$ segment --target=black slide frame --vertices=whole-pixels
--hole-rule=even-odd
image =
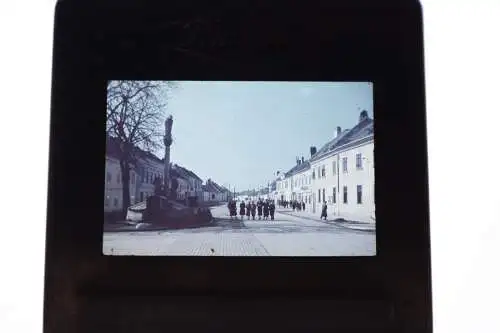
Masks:
[[[387,331],[410,332],[432,332],[430,249],[422,10],[417,1],[329,1],[325,0],[291,1],[143,1],[76,1],[64,0],[57,3],[55,18],[46,256],[44,333],[97,331],[86,324],[104,319],[106,310],[97,313],[98,304],[125,304],[129,298],[140,302],[145,297],[154,311],[170,300],[189,313],[190,304],[204,304],[205,309],[222,305],[213,300],[231,300],[232,307],[246,308],[250,299],[266,305],[279,317],[281,328],[300,327],[299,320],[306,326],[313,310],[326,307],[311,300],[330,301],[326,320],[314,319],[316,330],[332,328],[337,317],[352,318],[352,326],[342,324],[344,331],[366,330],[372,318],[386,318]],[[106,82],[112,79],[319,81],[369,81],[374,83],[376,208],[377,212],[377,255],[373,257],[222,258],[218,257],[115,257],[102,255],[102,216],[105,134]],[[298,303],[281,316],[279,306],[272,306],[271,298],[278,304]],[[370,309],[378,314],[363,320],[359,313]],[[206,330],[217,327],[217,318],[211,316]],[[107,320],[120,321],[117,314],[107,314]],[[252,323],[245,323],[241,330],[252,327]]]

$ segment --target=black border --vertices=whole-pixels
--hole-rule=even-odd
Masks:
[[[345,3],[322,0],[304,1],[195,1],[171,2],[122,0],[118,1],[61,1],[57,4],[55,20],[46,259],[45,332],[56,332],[55,323],[72,317],[64,300],[69,292],[75,299],[89,295],[139,294],[144,295],[200,294],[207,295],[312,295],[364,300],[383,299],[395,305],[401,325],[417,332],[431,332],[430,251],[422,22],[421,6],[415,2],[349,1]],[[114,257],[102,255],[102,191],[104,144],[105,90],[107,79],[350,81],[369,81],[374,83],[377,238],[377,256],[348,258],[250,258]],[[189,20],[193,28],[181,28]]]

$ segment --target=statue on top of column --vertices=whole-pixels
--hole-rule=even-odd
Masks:
[[[169,147],[172,143],[172,131],[173,119],[172,115],[169,115],[166,120],[165,123],[165,131],[164,142],[165,146]]]

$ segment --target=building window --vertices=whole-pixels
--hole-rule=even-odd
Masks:
[[[116,198],[114,198],[114,207],[118,207],[118,199]]]
[[[336,202],[336,187],[333,187],[333,195],[332,200],[335,205]]]
[[[326,172],[324,164],[322,167],[321,173],[322,177],[325,177],[326,176]]]
[[[318,189],[318,203],[322,202],[321,201],[321,190]]]
[[[348,197],[347,186],[344,186],[343,189],[343,203],[346,204],[348,203]]]
[[[362,157],[361,153],[357,153],[359,154],[356,154],[356,167],[358,170],[362,169],[363,165],[362,167]]]
[[[343,167],[343,172],[346,173],[348,172],[348,170],[347,157],[343,157],[342,161]]]
[[[112,174],[109,172],[107,172],[107,183],[110,183],[112,179]]]
[[[362,185],[357,185],[357,204],[362,204]]]
[[[322,190],[322,196],[323,194],[322,199],[323,197],[323,202],[325,202],[326,201],[325,196],[325,189]]]
[[[333,161],[332,165],[332,169],[333,175],[336,175],[337,173],[337,168],[336,161]]]
[[[315,179],[315,172],[313,169],[312,175],[312,179]]]
[[[131,176],[131,183],[134,184],[135,184],[135,175],[132,171]]]

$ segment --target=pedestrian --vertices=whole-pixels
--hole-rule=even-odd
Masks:
[[[302,201],[302,208],[305,212],[305,203],[306,202]]]
[[[240,204],[240,214],[242,220],[245,214],[245,204],[243,200]]]
[[[264,220],[267,220],[269,216],[269,202],[267,201],[265,201],[263,205]]]
[[[254,201],[252,201],[251,206],[251,211],[252,219],[255,220],[256,210],[256,205]]]
[[[296,202],[297,211],[301,211],[301,204],[298,202]]]
[[[227,205],[227,206],[229,213],[230,218],[232,218],[231,209],[232,202],[230,200]]]
[[[246,207],[246,215],[248,220],[250,219],[251,211],[251,205],[250,201],[248,201]]]
[[[322,219],[324,218],[326,221],[327,219],[327,204],[325,200],[322,207],[321,218]]]
[[[259,199],[257,205],[258,219],[261,220],[262,216],[263,204],[261,200],[262,199]]]
[[[271,218],[271,220],[274,220],[275,207],[276,209],[274,202],[271,202],[269,206],[269,210]]]
[[[293,201],[292,206],[293,211],[295,211],[296,206],[295,201]]]
[[[236,201],[234,200],[231,201],[231,206],[230,210],[231,220],[234,216],[235,220],[237,217],[237,208]]]

